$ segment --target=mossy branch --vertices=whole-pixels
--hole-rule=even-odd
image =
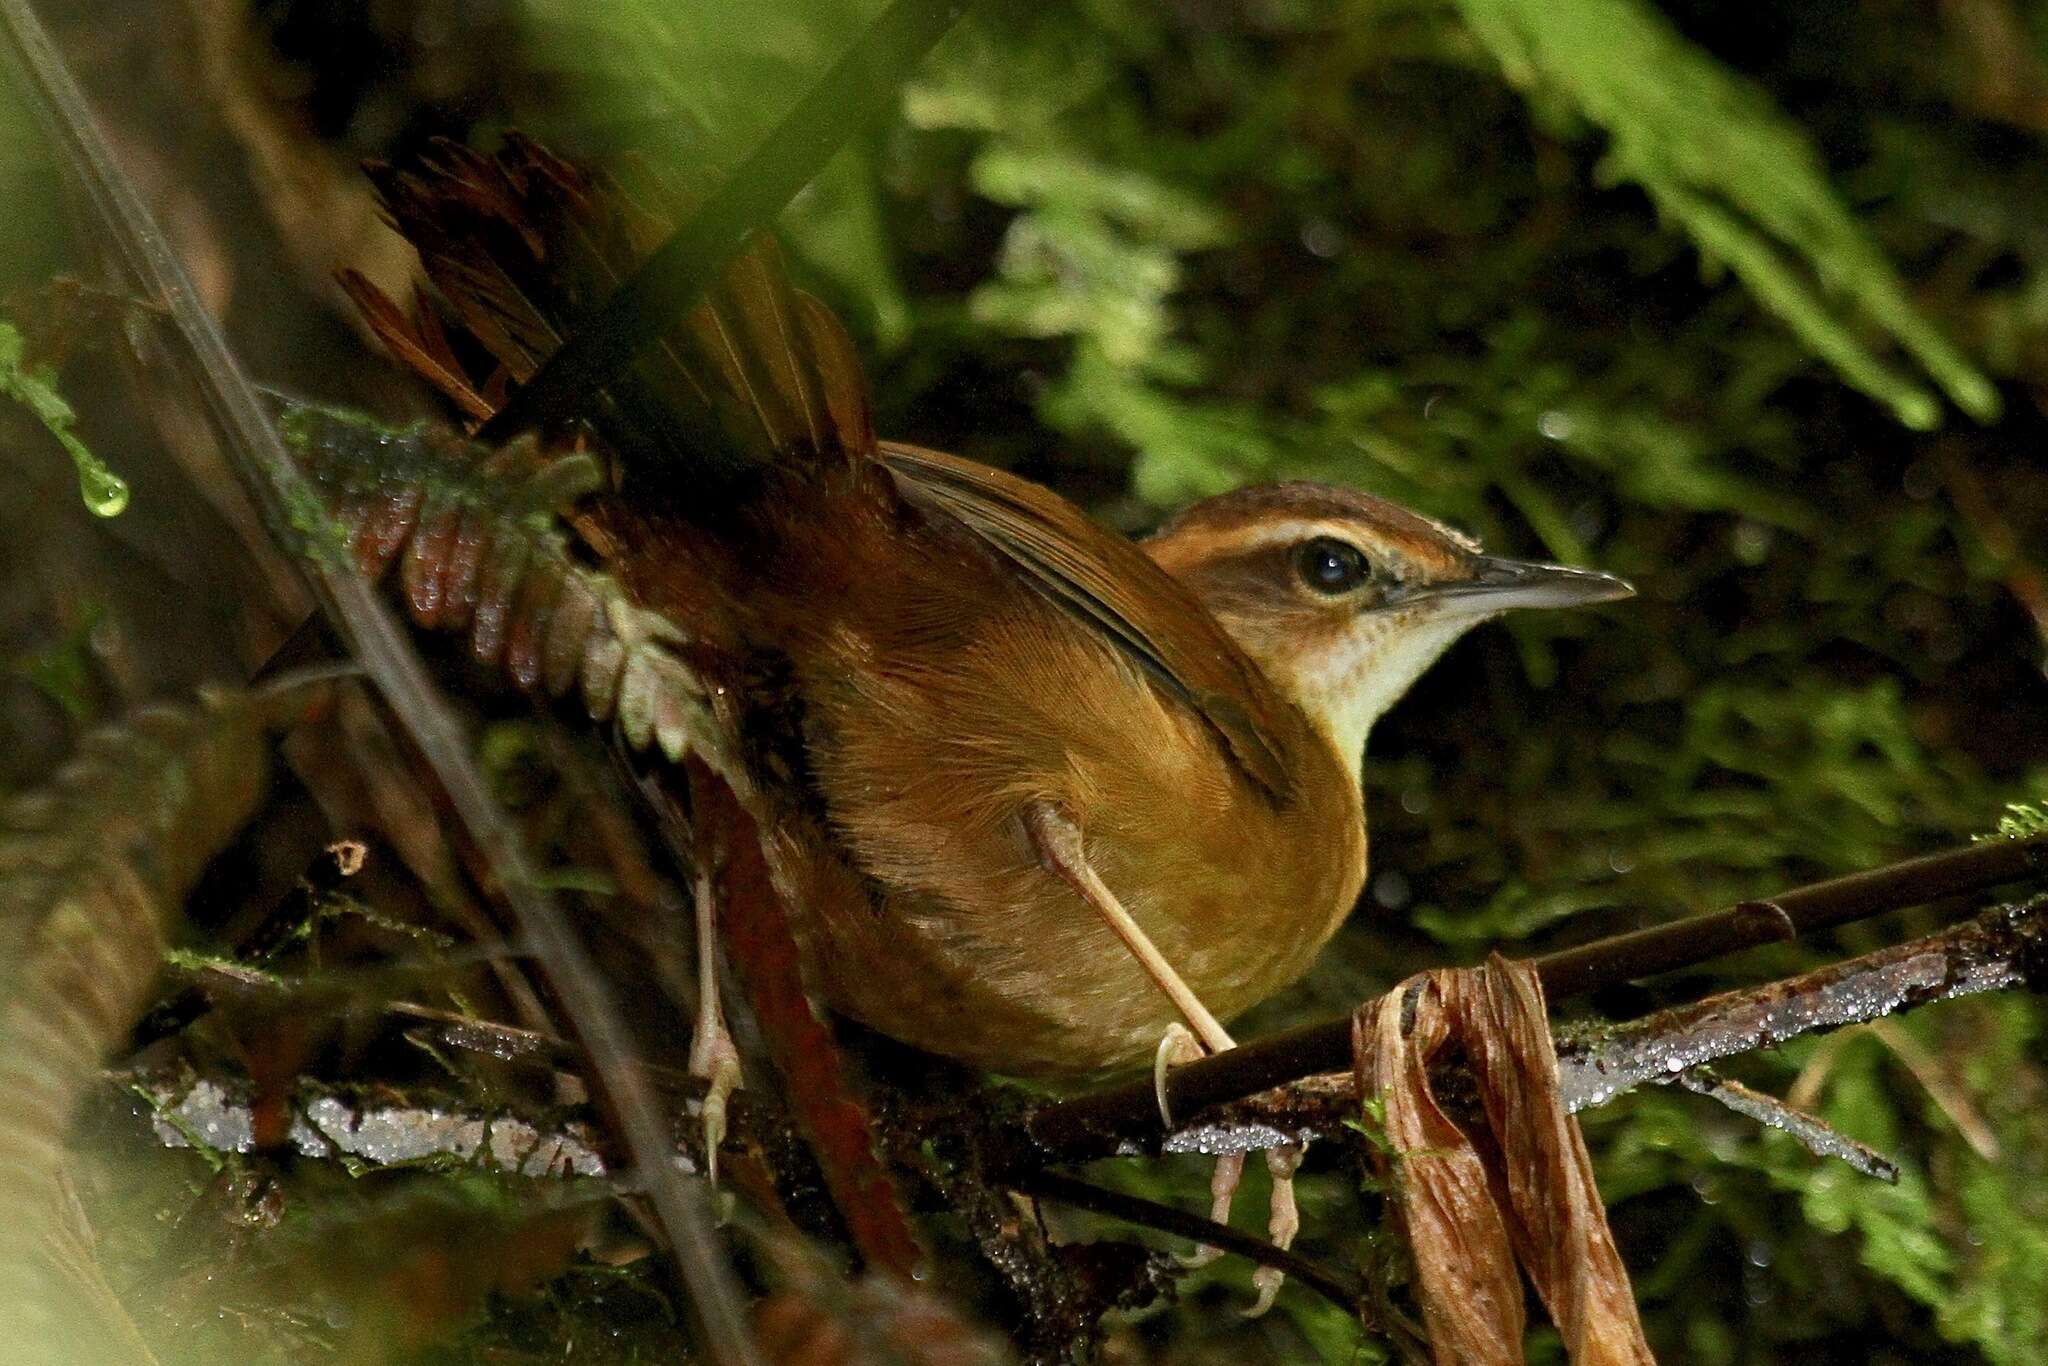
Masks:
[[[2048,834],[1974,845],[1796,888],[1771,898],[1601,941],[1534,960],[1552,1000],[1719,957],[1724,954],[1951,896],[1980,892],[2014,882],[2039,882],[2048,872]],[[1172,1114],[1188,1115],[1308,1076],[1341,1070],[1350,1064],[1351,1017],[1301,1027],[1167,1072],[1164,1086],[1165,1104]],[[1154,1145],[1163,1138],[1159,1096],[1150,1077],[1044,1107],[1028,1121],[1034,1162],[1083,1160]]]

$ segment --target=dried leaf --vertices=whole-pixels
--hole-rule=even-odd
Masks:
[[[1424,1317],[1438,1362],[1519,1363],[1522,1358],[1523,1310],[1518,1265],[1526,1270],[1559,1329],[1572,1360],[1590,1366],[1652,1362],[1577,1123],[1564,1110],[1541,984],[1531,968],[1494,956],[1484,969],[1438,970],[1412,979],[1354,1022],[1354,1062],[1360,1094],[1377,1096],[1384,1110],[1387,1170],[1417,1267]],[[1453,1042],[1462,1049],[1486,1115],[1483,1131],[1468,1135],[1443,1109],[1430,1089],[1429,1066]]]

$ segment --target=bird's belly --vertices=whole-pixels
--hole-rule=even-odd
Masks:
[[[889,615],[841,627],[818,648],[806,679],[806,748],[833,845],[871,889],[864,905],[801,915],[813,981],[837,1008],[896,1038],[994,1070],[1030,1074],[1091,1073],[1141,1060],[1177,1014],[1097,912],[1046,867],[1025,834],[1023,817],[1036,802],[1053,806],[1079,826],[1092,868],[1213,1014],[1227,1019],[1299,978],[1353,902],[1365,871],[1363,819],[1356,782],[1307,725],[1286,744],[1294,790],[1278,800],[1252,781],[1201,717],[1092,635],[1053,615],[1035,595],[994,582],[980,611],[964,618],[921,606],[915,584],[891,589]],[[936,620],[953,632],[941,651]]]
[[[893,1038],[991,1070],[1020,1075],[1085,1075],[1144,1061],[1179,1015],[1096,911],[1035,865],[1015,872],[1003,899],[965,905],[904,888],[891,894],[877,912],[819,921],[806,934],[810,976],[833,1006]],[[1282,867],[1269,857],[1241,867],[1202,867],[1195,858],[1164,889],[1132,887],[1109,857],[1103,875],[1194,992],[1217,1016],[1228,1019],[1299,979],[1348,910],[1358,886],[1338,839],[1338,849]]]

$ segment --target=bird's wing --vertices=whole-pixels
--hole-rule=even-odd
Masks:
[[[1277,799],[1289,792],[1288,772],[1281,758],[1286,706],[1234,642],[1192,596],[1133,543],[1097,525],[1071,503],[1043,487],[990,466],[932,450],[886,441],[879,446],[879,460],[899,479],[908,500],[939,509],[991,548],[1034,588],[1145,669],[1163,687],[1203,716],[1244,771]],[[1170,624],[1161,621],[1162,607],[1178,607]]]

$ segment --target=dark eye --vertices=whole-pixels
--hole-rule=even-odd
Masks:
[[[1303,544],[1296,552],[1296,568],[1304,583],[1317,592],[1332,595],[1348,592],[1366,581],[1370,573],[1370,566],[1364,554],[1353,545],[1331,537],[1318,537]]]

